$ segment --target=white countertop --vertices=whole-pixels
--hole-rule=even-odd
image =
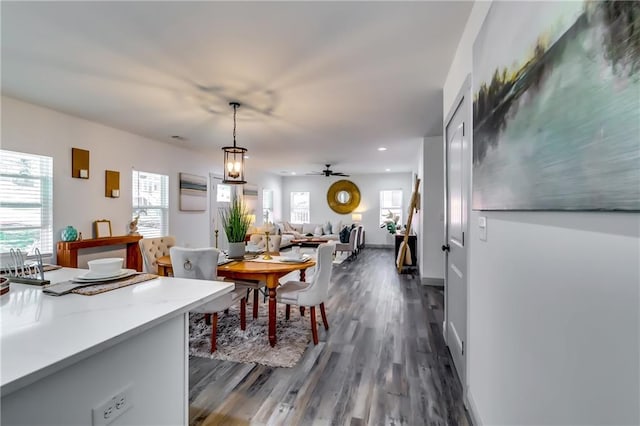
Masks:
[[[57,297],[43,294],[41,287],[11,283],[10,292],[0,297],[0,393],[5,395],[146,330],[159,323],[188,311],[233,290],[234,284],[230,282],[209,281],[160,277],[156,279],[91,296],[69,294]],[[45,278],[54,283],[68,280],[86,271],[70,268],[65,268],[45,273]]]

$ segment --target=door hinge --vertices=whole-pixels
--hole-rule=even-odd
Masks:
[[[466,245],[465,244],[465,234],[466,233],[462,232],[462,246]]]
[[[465,353],[465,343],[466,342],[462,341],[461,350],[462,353],[461,354],[463,357]]]

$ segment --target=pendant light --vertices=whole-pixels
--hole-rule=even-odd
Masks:
[[[230,102],[230,106],[232,106],[234,111],[233,118],[233,146],[227,146],[222,148],[224,155],[224,174],[223,183],[228,184],[245,184],[246,182],[244,176],[245,169],[244,164],[244,157],[248,149],[236,146],[236,112],[238,107],[240,107],[240,103],[236,102]]]

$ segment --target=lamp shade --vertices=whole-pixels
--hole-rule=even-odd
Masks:
[[[362,220],[362,214],[358,213],[353,213],[351,216],[353,222],[361,222]]]

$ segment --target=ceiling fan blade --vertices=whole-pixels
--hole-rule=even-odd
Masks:
[[[333,173],[334,176],[349,177],[350,175],[340,172],[337,172]]]

